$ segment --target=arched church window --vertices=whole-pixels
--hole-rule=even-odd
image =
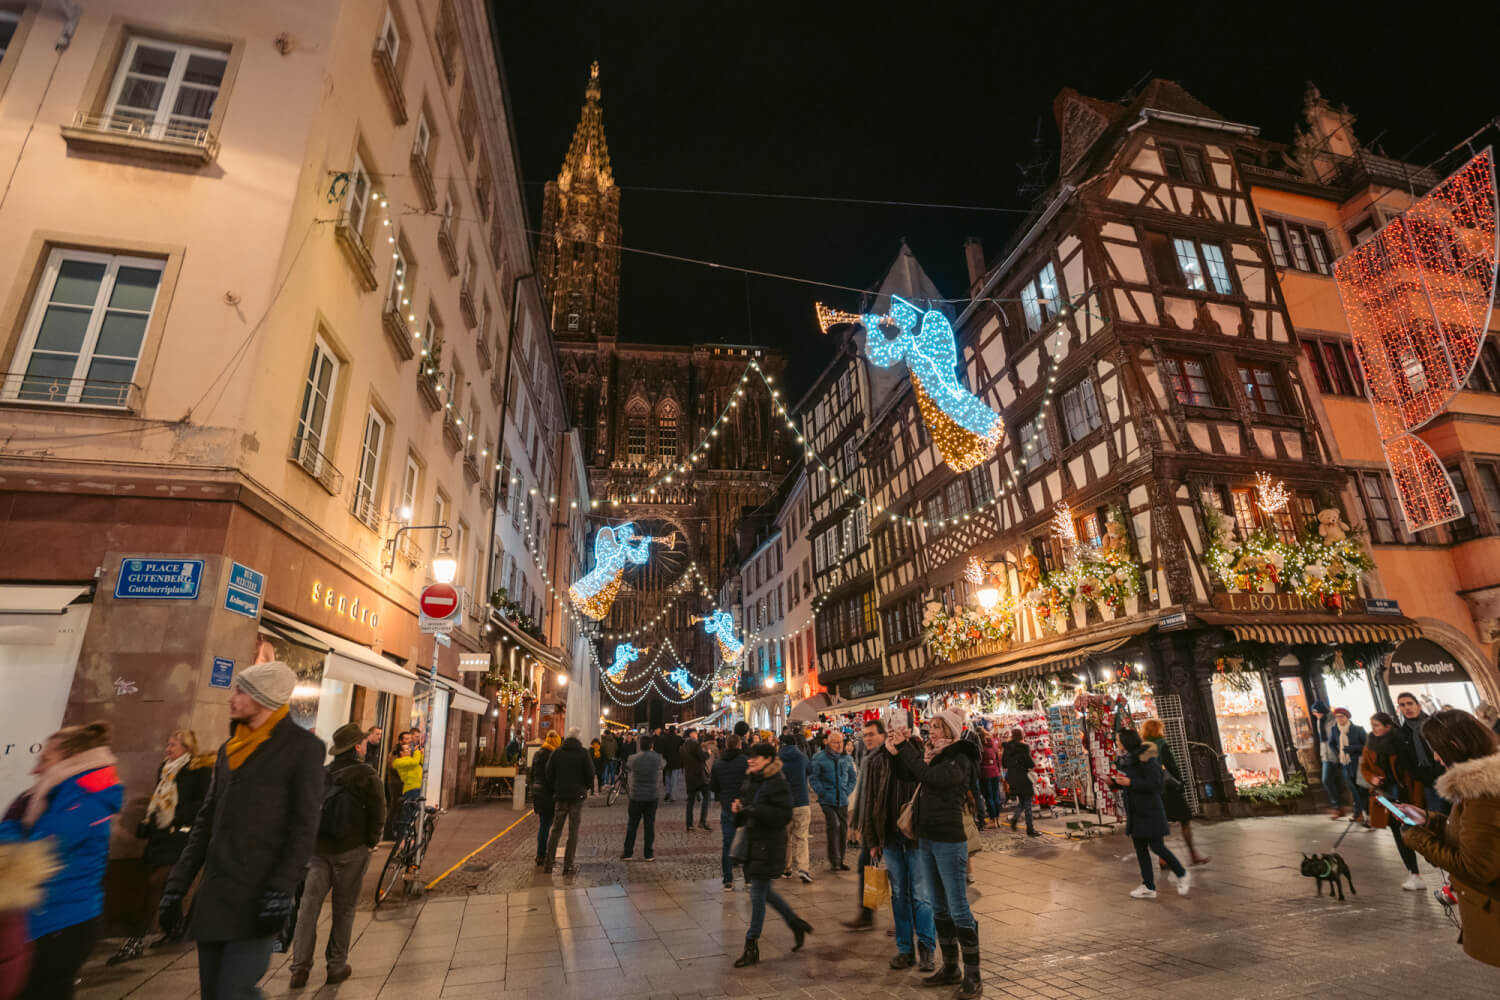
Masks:
[[[627,459],[634,464],[645,464],[647,452],[647,429],[648,409],[644,401],[638,398],[631,400],[627,407]]]
[[[671,402],[662,404],[658,412],[657,442],[657,454],[660,459],[670,461],[676,458],[678,449],[677,426],[677,409]]]

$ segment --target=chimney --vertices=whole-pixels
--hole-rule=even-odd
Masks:
[[[970,237],[965,240],[964,250],[970,286],[970,294],[976,294],[981,287],[985,277],[986,271],[984,252],[981,239],[974,237]]]

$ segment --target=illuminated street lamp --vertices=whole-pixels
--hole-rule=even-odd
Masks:
[[[992,610],[998,603],[1000,599],[1000,592],[993,584],[987,583],[976,591],[976,598],[982,608],[987,612]]]
[[[557,685],[561,687],[566,686],[568,682],[568,675],[560,673],[557,676],[556,681]]]
[[[457,573],[457,561],[449,550],[446,536],[444,536],[441,549],[432,562],[432,571],[434,579],[439,583],[448,584],[452,583]]]

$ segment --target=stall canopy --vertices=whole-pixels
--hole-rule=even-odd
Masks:
[[[289,641],[326,652],[325,676],[332,679],[347,681],[367,688],[412,698],[417,678],[411,672],[368,648],[305,624],[270,610],[264,610],[261,624]]]
[[[439,686],[450,692],[450,702],[453,707],[461,711],[477,714],[484,714],[490,707],[489,701],[478,693],[455,681],[440,676],[437,678]]]
[[[792,707],[788,715],[789,720],[808,722],[815,720],[818,714],[832,709],[832,698],[826,693],[819,693],[801,701]]]
[[[0,585],[0,644],[15,645],[50,645],[56,640],[59,617],[67,613],[69,606],[92,590],[88,585]]]
[[[1340,644],[1406,640],[1421,636],[1421,630],[1416,624],[1293,622],[1271,624],[1232,624],[1227,626],[1237,640],[1270,643],[1305,644]]]

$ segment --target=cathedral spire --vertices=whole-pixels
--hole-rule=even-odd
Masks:
[[[599,64],[596,60],[591,66],[585,93],[585,104],[557,182],[563,190],[570,190],[574,181],[593,184],[602,192],[614,186],[608,151],[602,123],[601,90],[599,79]]]

